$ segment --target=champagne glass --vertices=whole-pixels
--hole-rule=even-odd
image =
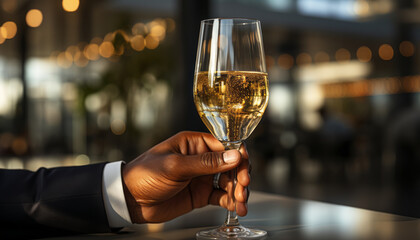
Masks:
[[[194,101],[198,112],[202,120],[210,131],[224,146],[226,150],[233,149],[239,149],[242,143],[252,132],[258,124],[266,108],[268,101],[268,84],[260,23],[258,20],[237,18],[229,19],[216,19],[202,20],[201,25],[196,61],[194,83]],[[203,231],[196,234],[197,239],[260,239],[267,235],[267,231],[247,228],[240,225],[235,211],[228,211],[225,223],[219,228]],[[237,180],[236,175],[236,168],[233,172],[233,185],[235,190]],[[235,201],[233,192],[228,194],[233,199],[229,201]]]

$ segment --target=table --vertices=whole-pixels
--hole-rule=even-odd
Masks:
[[[314,201],[297,199],[259,192],[252,192],[249,201],[249,214],[239,220],[245,226],[251,226],[269,231],[266,239],[291,239],[295,240],[332,239],[338,240],[343,239],[371,240],[394,239],[403,240],[420,239],[420,219],[367,210],[363,209]],[[161,239],[180,240],[195,239],[195,233],[201,230],[215,227],[223,223],[226,213],[224,209],[214,206],[209,206],[204,208],[195,210],[185,215],[163,224],[152,224],[134,225],[124,229],[117,234],[104,234],[82,235],[48,239],[118,239],[157,240]]]

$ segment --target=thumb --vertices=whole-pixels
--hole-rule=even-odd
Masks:
[[[221,172],[225,172],[234,168],[238,166],[240,162],[241,158],[241,153],[237,150],[228,150],[221,152],[207,152],[202,154],[194,155],[189,155],[185,156],[183,163],[184,166],[181,174],[184,177],[194,177],[206,175],[213,174]]]

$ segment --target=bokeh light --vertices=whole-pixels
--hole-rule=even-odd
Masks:
[[[360,62],[367,62],[371,61],[372,55],[372,53],[370,49],[366,46],[362,46],[360,47],[359,47],[356,53],[357,57]]]
[[[95,60],[99,59],[99,46],[93,42],[85,47],[83,52],[86,58],[90,60]]]
[[[351,59],[351,55],[349,51],[348,50],[344,48],[341,48],[336,51],[335,56],[336,61],[349,61]]]
[[[145,44],[148,49],[154,49],[158,47],[159,45],[159,39],[156,38],[150,35],[148,35],[145,39]]]
[[[63,0],[62,2],[62,6],[65,11],[70,12],[74,12],[78,10],[80,4],[79,0]]]
[[[136,36],[135,36],[131,39],[130,44],[133,49],[137,51],[142,51],[144,49],[145,45],[145,40],[142,35],[138,35]]]
[[[0,28],[0,37],[4,38],[5,40],[7,37],[7,31],[6,27],[2,26]]]
[[[145,35],[148,31],[146,25],[142,23],[136,23],[132,28],[132,34],[135,35]]]
[[[28,149],[28,145],[26,139],[22,137],[18,137],[14,139],[12,143],[12,149],[14,153],[18,155],[22,155],[26,153]]]
[[[76,66],[81,67],[86,67],[88,65],[89,61],[82,52],[83,51],[77,51],[74,55],[74,62]]]
[[[114,53],[114,46],[111,42],[107,41],[105,41],[101,43],[99,47],[99,54],[103,57],[107,58],[111,57]]]
[[[402,56],[406,57],[410,57],[414,55],[415,51],[415,47],[413,43],[409,41],[402,41],[399,46],[399,50]]]
[[[279,67],[283,68],[283,69],[287,70],[292,68],[294,63],[294,57],[289,54],[281,54],[278,58],[277,62],[278,62]]]
[[[41,11],[37,9],[32,9],[28,11],[26,15],[26,22],[29,27],[34,27],[32,28],[38,27],[40,26],[43,20],[43,15]]]
[[[116,135],[121,135],[125,133],[126,127],[125,122],[119,119],[116,119],[112,121],[110,127],[111,127],[111,131]]]
[[[58,54],[57,59],[57,63],[60,67],[65,68],[69,68],[72,64],[72,56],[66,52],[62,52]]]
[[[353,9],[355,14],[360,16],[363,17],[368,16],[371,12],[370,6],[368,2],[366,1],[361,1],[359,0],[354,2],[354,5]]]
[[[107,33],[104,38],[104,41],[107,41],[112,42],[114,39],[114,35],[115,35],[112,31],[111,33]]]
[[[71,46],[67,47],[66,52],[72,56],[74,57],[77,51],[79,51],[79,48],[77,46],[69,45]]]
[[[314,59],[315,62],[319,63],[326,62],[330,61],[330,59],[329,55],[325,52],[321,51],[321,52],[316,53]]]
[[[3,27],[1,25],[0,30],[0,44],[4,43],[6,39],[7,34],[7,30]]]
[[[388,44],[382,44],[379,48],[378,54],[379,52],[379,57],[384,60],[388,61],[392,59],[394,55],[394,51],[392,47]]]
[[[161,25],[157,24],[156,24],[152,26],[150,30],[150,35],[160,40],[163,40],[165,36],[166,29]]]
[[[91,43],[99,45],[98,46],[104,41],[99,37],[95,37],[89,42]]]
[[[296,61],[296,63],[299,65],[306,65],[311,63],[312,61],[312,57],[307,53],[301,53],[297,56]]]
[[[266,65],[267,69],[270,69],[275,63],[275,61],[273,57],[269,55],[266,55],[265,58]]]
[[[2,34],[6,33],[6,39],[11,39],[16,36],[17,30],[17,24],[12,21],[8,21],[4,23],[3,26]]]

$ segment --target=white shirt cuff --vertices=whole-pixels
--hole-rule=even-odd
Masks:
[[[109,226],[112,228],[119,228],[128,226],[132,224],[131,220],[127,206],[124,194],[122,182],[121,169],[122,161],[107,163],[104,168],[103,177],[103,182],[102,186],[103,190],[103,196],[105,208],[108,219]]]

